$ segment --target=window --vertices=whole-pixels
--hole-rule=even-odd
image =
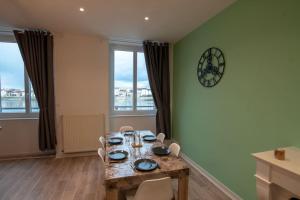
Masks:
[[[127,46],[111,45],[112,83],[112,111],[115,113],[140,114],[143,113],[151,113],[155,112],[155,107],[149,83],[145,61],[144,54],[141,47],[131,46]]]
[[[25,69],[23,61],[17,44],[13,42],[0,42],[0,87],[1,91],[0,102],[0,117],[6,117],[10,116],[15,117],[19,117],[26,116],[31,113],[36,113],[39,111],[34,93],[32,87]]]

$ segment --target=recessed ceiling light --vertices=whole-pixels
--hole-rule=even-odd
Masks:
[[[85,10],[82,6],[81,8],[80,6],[79,11],[84,12]]]
[[[149,20],[149,17],[146,17],[144,18],[146,22],[147,21]]]

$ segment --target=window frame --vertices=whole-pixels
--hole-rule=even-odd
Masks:
[[[0,96],[0,120],[3,119],[10,119],[29,118],[38,119],[39,117],[39,112],[31,112],[31,97],[30,84],[30,80],[26,70],[25,65],[24,66],[24,82],[25,102],[25,112],[5,113],[2,112],[2,108],[1,95]],[[17,43],[13,35],[4,35],[0,35],[0,42],[11,43]],[[0,89],[1,91],[1,87]]]
[[[114,117],[121,116],[155,116],[157,111],[157,109],[156,108],[152,110],[137,110],[137,53],[144,53],[142,45],[128,45],[111,43],[109,52],[110,56],[110,89],[110,108],[111,116],[116,116]],[[114,50],[127,51],[133,52],[133,110],[127,111],[118,111],[114,110],[114,86],[115,82],[114,77]]]

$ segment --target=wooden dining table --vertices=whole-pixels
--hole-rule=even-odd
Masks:
[[[159,142],[148,142],[142,141],[142,147],[135,148],[131,146],[132,140],[132,136],[126,136],[119,132],[114,132],[106,137],[123,137],[123,142],[119,145],[112,145],[106,144],[106,150],[107,154],[112,151],[117,150],[124,150],[128,152],[128,157],[124,160],[117,162],[111,160],[105,155],[105,178],[104,183],[106,191],[106,200],[118,200],[119,198],[120,191],[128,190],[133,188],[137,188],[140,183],[146,180],[159,178],[166,177],[170,177],[174,179],[178,179],[178,196],[177,194],[179,200],[188,200],[188,187],[189,169],[185,162],[184,162],[182,158],[171,155],[165,156],[158,156],[152,153],[152,146],[164,145]],[[158,164],[159,167],[152,171],[144,172],[139,171],[134,168],[134,161],[141,158],[145,158],[155,160]],[[151,131],[147,130],[135,131],[142,136],[147,135],[154,135]]]

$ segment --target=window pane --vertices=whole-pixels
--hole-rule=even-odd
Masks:
[[[32,85],[30,82],[30,106],[31,112],[39,112],[39,108],[36,98],[34,91],[32,87]]]
[[[133,110],[133,52],[125,51],[121,51],[115,50],[114,53],[114,110],[117,111],[124,111]]]
[[[0,77],[1,99],[1,107],[0,112],[5,113],[21,113],[25,112],[25,98],[24,75],[24,66],[22,58],[17,44],[15,43],[10,43],[0,42]]]
[[[137,55],[137,110],[153,110],[156,108],[155,107],[151,91],[148,79],[147,71],[145,62],[144,53],[138,52]]]

